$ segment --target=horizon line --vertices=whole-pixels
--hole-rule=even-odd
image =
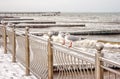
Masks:
[[[108,11],[103,11],[97,12],[99,11],[94,12],[96,11],[84,12],[78,12],[72,11],[74,12],[66,11],[0,11],[0,13],[4,12],[8,13],[6,12],[37,12],[35,13],[40,12],[54,12],[67,13],[120,13],[120,11],[114,11],[116,12]]]

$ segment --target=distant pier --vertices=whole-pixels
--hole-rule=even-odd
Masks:
[[[120,29],[106,29],[102,30],[93,30],[79,31],[74,31],[70,32],[70,34],[75,35],[109,35],[120,34]]]
[[[60,14],[60,12],[0,12],[0,16],[59,16]]]

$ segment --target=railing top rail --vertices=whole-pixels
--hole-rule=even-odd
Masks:
[[[57,48],[55,49],[59,50],[60,49],[61,52],[62,50],[62,53],[68,54],[75,57],[86,61],[90,63],[95,64],[95,63],[94,59],[90,57],[92,55],[86,54],[83,52],[79,52],[81,51],[77,52],[72,50],[72,52],[70,49],[62,48],[61,50],[59,46],[59,48],[55,46],[53,44],[53,49]],[[86,58],[86,56],[87,56],[87,57]]]
[[[118,66],[120,67],[120,63],[114,61],[106,58],[100,57],[100,60],[107,63]]]
[[[32,34],[28,34],[30,37],[31,39],[31,37],[39,39],[40,40],[36,40],[39,42],[44,41],[42,42],[47,42],[48,40],[38,36]],[[34,38],[34,40],[35,40],[35,39]]]
[[[63,51],[63,53],[69,54],[73,56],[76,56],[76,57],[81,59],[81,53],[83,56],[82,59],[85,59],[86,61],[91,62],[92,64],[94,64],[94,62],[95,62],[93,58],[95,58],[95,55],[93,55],[86,52],[80,51],[80,50],[77,50],[75,48],[68,48],[67,46],[63,46],[59,44],[51,41],[52,44],[53,45],[53,50],[55,47],[56,49],[60,49],[60,51]],[[85,57],[84,56],[87,56],[87,58]],[[65,51],[67,51],[65,52]],[[61,49],[62,49],[62,50]],[[93,60],[92,59],[93,59]]]
[[[108,43],[112,44],[116,44],[120,45],[120,42],[116,42],[110,41],[101,40],[97,40],[97,42]]]
[[[73,51],[74,52],[78,52],[78,54],[81,53],[89,57],[94,58],[95,56],[96,55],[89,54],[89,53],[78,50],[77,50],[74,48],[69,48],[66,46],[61,45],[57,43],[51,41],[52,44],[56,46],[58,46],[65,49],[66,50]]]
[[[120,75],[120,72],[110,68],[103,66],[101,66],[102,68],[111,72],[115,74]]]

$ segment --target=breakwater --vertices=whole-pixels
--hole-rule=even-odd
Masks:
[[[23,16],[21,17],[26,16],[59,16],[60,14],[60,12],[0,12],[0,16]]]

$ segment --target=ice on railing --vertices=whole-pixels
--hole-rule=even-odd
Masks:
[[[73,47],[84,47],[89,48],[87,47],[91,48],[95,48],[97,41],[98,40],[92,40],[84,39],[86,40],[82,40],[74,42],[73,43]]]
[[[102,43],[104,47],[102,53],[105,55],[103,57],[111,60],[116,62],[120,62],[120,45],[118,44]],[[82,41],[81,42],[81,48],[84,48],[84,50],[82,51],[87,52],[93,54],[95,54],[97,52],[96,48],[96,44],[100,42],[97,42],[97,40],[92,41],[94,40],[84,40]],[[80,47],[76,47],[79,49],[80,49]],[[94,48],[94,49],[93,50],[93,48]]]
[[[120,62],[120,45],[118,44],[113,44],[107,43],[105,44],[104,45],[104,50],[103,51],[105,59],[106,58],[116,62]]]
[[[47,34],[44,34],[42,37],[46,39],[50,39],[49,38]]]
[[[15,28],[16,34],[21,35],[25,34],[25,31],[21,31],[16,29]]]
[[[50,35],[53,42],[59,43],[63,43],[64,39],[63,34],[61,31],[57,36],[53,35],[53,32],[50,33],[45,33],[42,37],[46,39],[49,39],[49,35]],[[51,33],[52,33],[52,34],[51,35]]]
[[[120,45],[116,44],[112,45],[114,44],[107,43],[103,45],[105,46],[103,47],[110,48],[120,48]]]
[[[97,43],[100,41],[96,40],[84,39],[85,40],[72,41],[72,47],[78,47],[91,48],[95,48]],[[65,45],[68,45],[69,47],[70,41],[66,41],[63,37],[59,35],[55,36],[54,35],[51,37],[53,42],[59,43],[63,44],[64,40],[66,43]],[[113,49],[114,48],[119,49],[120,47],[120,45],[116,44],[104,43],[103,44],[104,48],[112,48]],[[44,33],[43,38],[48,39],[49,38],[47,34],[45,34]]]
[[[82,40],[74,42],[73,43],[73,47],[81,47],[92,48],[96,48],[96,44],[100,43],[98,42],[100,41],[94,40],[84,39],[86,40]],[[101,42],[103,44],[104,48],[108,48],[112,49],[116,48],[114,49],[119,49],[120,47],[120,45],[118,44],[104,43]]]
[[[104,57],[113,61],[118,62],[120,63],[120,52],[116,52],[112,53],[108,52],[104,52]]]

